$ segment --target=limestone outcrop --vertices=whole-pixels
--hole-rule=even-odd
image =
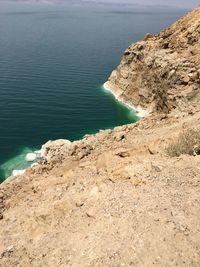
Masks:
[[[63,139],[59,139],[54,141],[50,140],[42,146],[41,151],[41,158],[42,156],[45,160],[49,161],[53,159],[60,159],[61,161],[63,153],[65,153],[67,156],[72,144],[69,140]]]
[[[105,85],[106,87],[110,88],[117,97],[124,101],[132,104],[137,108],[142,108],[148,111],[149,113],[156,112],[168,113],[183,106],[193,104],[198,105],[199,100],[200,82],[200,6],[185,16],[171,26],[160,33],[155,35],[149,34],[145,36],[144,40],[131,45],[124,53],[120,65],[112,73]]]

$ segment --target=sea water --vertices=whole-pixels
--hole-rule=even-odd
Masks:
[[[161,29],[169,25],[185,12],[184,10],[156,9],[143,8],[139,9],[133,6],[85,4],[54,4],[46,3],[42,4],[18,3],[12,2],[8,3],[0,3],[0,147],[0,181],[11,174],[14,169],[23,169],[30,165],[25,159],[27,153],[36,151],[47,141],[62,138],[73,140],[80,139],[85,133],[94,133],[101,129],[109,128],[138,120],[137,114],[132,110],[116,100],[114,96],[103,91],[102,86],[114,68],[118,65],[124,50],[133,42],[142,39],[146,32],[158,33]]]

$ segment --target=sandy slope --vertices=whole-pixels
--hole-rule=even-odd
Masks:
[[[80,152],[62,159],[58,159],[53,163],[44,164],[27,171],[26,175],[16,178],[1,185],[1,191],[3,192],[5,209],[3,213],[3,218],[0,222],[0,250],[1,254],[0,265],[5,266],[56,266],[199,266],[200,260],[200,166],[200,157],[184,156],[177,158],[168,158],[165,154],[165,147],[182,129],[200,123],[200,111],[193,115],[178,119],[174,117],[154,121],[147,119],[135,126],[131,125],[104,132],[91,136],[80,142],[79,146],[84,152],[86,147],[91,147],[91,153],[81,159]],[[58,152],[62,155],[62,146]],[[174,120],[173,125],[170,120]]]

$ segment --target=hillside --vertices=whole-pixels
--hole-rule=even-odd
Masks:
[[[144,38],[144,40],[132,45],[125,51],[121,63],[113,72],[105,86],[109,88],[122,100],[132,104],[136,107],[146,109],[148,113],[157,112],[161,112],[168,113],[175,109],[179,110],[188,106],[188,100],[195,103],[191,104],[198,106],[199,100],[199,95],[200,59],[200,49],[199,45],[200,35],[200,9],[199,7],[157,35],[147,34]]]
[[[200,28],[200,6],[167,29],[154,36],[147,34],[145,40],[132,45],[126,50],[119,66],[112,74],[106,85],[111,89],[123,100],[148,111],[149,115],[135,124],[131,124],[100,132],[94,135],[87,135],[81,140],[73,142],[65,140],[50,141],[43,146],[44,160],[34,167],[27,169],[24,175],[9,178],[0,185],[0,266],[5,267],[24,266],[38,267],[95,266],[132,266],[141,267],[157,266],[161,267],[188,266],[199,267],[200,257],[200,146],[191,147],[193,153],[172,157],[166,151],[172,141],[178,142],[179,134],[193,128],[199,130],[200,118],[199,94],[200,90],[199,75],[200,65],[199,46]]]

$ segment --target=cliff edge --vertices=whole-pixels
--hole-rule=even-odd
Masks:
[[[125,51],[120,64],[112,73],[105,85],[108,88],[119,98],[124,101],[133,104],[136,108],[141,108],[146,110],[150,113],[155,112],[161,112],[168,113],[175,109],[188,105],[188,100],[194,100],[197,106],[199,101],[200,67],[200,49],[199,45],[200,39],[200,7],[197,8],[157,35],[147,34],[142,41],[133,44]]]
[[[44,159],[36,166],[27,169],[23,175],[9,178],[0,185],[0,267],[7,267],[99,267],[133,266],[138,267],[176,267],[200,267],[200,152],[199,59],[200,6],[157,36],[147,35],[143,41],[129,47],[126,51],[120,65],[110,78],[107,84],[121,99],[148,110],[152,114],[135,123],[100,132],[94,135],[87,135],[81,140],[73,142],[66,140],[49,141],[42,148]]]

